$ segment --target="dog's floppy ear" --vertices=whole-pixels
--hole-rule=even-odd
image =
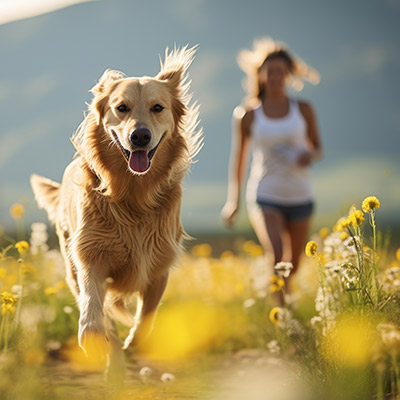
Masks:
[[[98,82],[90,91],[94,94],[94,98],[91,104],[91,109],[95,116],[97,125],[101,124],[100,123],[101,116],[103,113],[104,108],[107,102],[107,96],[105,93],[107,87],[112,83],[118,80],[126,78],[126,75],[122,72],[110,69],[107,69],[102,76]]]
[[[125,74],[119,71],[110,69],[107,69],[103,74],[96,85],[90,90],[94,95],[98,95],[102,93],[108,85],[109,84],[117,80],[126,78]]]
[[[161,69],[156,78],[160,80],[166,81],[175,86],[179,86],[183,82],[185,73],[191,64],[194,58],[197,49],[197,45],[189,49],[187,45],[180,49],[174,48],[171,52],[167,47],[165,51],[165,58],[163,63],[160,59]]]

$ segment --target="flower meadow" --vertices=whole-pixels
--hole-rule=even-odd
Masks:
[[[104,363],[87,358],[77,344],[78,309],[64,281],[64,270],[62,258],[57,248],[48,248],[49,235],[45,223],[35,223],[28,229],[23,225],[24,207],[17,203],[9,210],[16,222],[16,239],[2,234],[0,260],[0,398],[5,400],[40,399],[63,400],[72,396],[76,399],[208,399],[216,400],[255,399],[291,400],[338,399],[400,399],[400,248],[379,230],[379,198],[370,195],[358,207],[354,206],[331,228],[325,227],[312,235],[304,250],[304,256],[299,271],[292,277],[291,262],[281,262],[273,267],[270,253],[251,240],[237,240],[232,247],[218,252],[208,243],[194,243],[184,254],[173,271],[150,337],[127,355],[126,384],[117,388],[106,384],[103,377]],[[128,328],[118,326],[122,340],[128,333]],[[285,300],[277,304],[277,293]],[[290,292],[285,288],[290,277]]]

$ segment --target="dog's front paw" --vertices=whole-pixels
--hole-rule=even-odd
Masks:
[[[110,352],[110,345],[105,333],[103,326],[98,326],[94,324],[89,323],[80,321],[79,326],[79,331],[78,335],[80,348],[81,347],[88,358],[95,361],[104,362],[107,356]]]

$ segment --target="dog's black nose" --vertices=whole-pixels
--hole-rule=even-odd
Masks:
[[[150,130],[146,128],[139,128],[135,130],[130,134],[130,141],[133,146],[138,147],[144,147],[150,143],[151,139],[151,135],[152,137]]]

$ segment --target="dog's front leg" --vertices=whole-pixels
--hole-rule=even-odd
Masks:
[[[107,364],[105,372],[105,377],[107,382],[113,385],[118,388],[123,385],[125,374],[126,367],[125,366],[125,361],[123,352],[121,342],[119,338],[115,323],[110,317],[106,315],[104,322],[110,344],[110,353],[107,358]]]
[[[125,340],[123,348],[126,349],[130,346],[135,346],[138,340],[145,340],[149,335],[152,329],[155,315],[158,306],[167,284],[169,273],[167,272],[157,280],[148,286],[146,290],[142,293],[140,293],[140,297],[138,301],[138,306],[140,307],[137,311],[135,318],[135,325],[132,327],[128,336]]]
[[[109,343],[105,331],[103,319],[104,317],[103,306],[106,290],[106,281],[82,268],[79,268],[78,273],[79,296],[78,300],[80,312],[78,337],[80,346],[89,358],[104,359],[109,351]]]

